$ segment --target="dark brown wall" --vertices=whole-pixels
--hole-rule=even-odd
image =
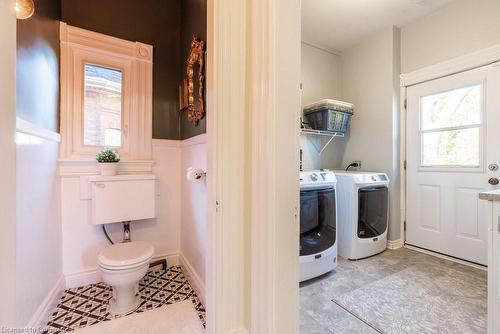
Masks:
[[[181,139],[180,122],[178,108],[178,86],[180,79],[181,64],[179,47],[180,43],[181,29],[181,0],[62,0],[62,20],[67,24],[102,33],[124,39],[141,42],[152,45],[154,49],[153,62],[153,138],[176,139]]]
[[[181,44],[182,74],[184,78],[185,76],[186,61],[188,57],[193,34],[194,34],[200,39],[206,42],[207,12],[207,0],[182,0],[182,17]],[[188,122],[186,111],[181,114],[181,138],[184,139],[192,137],[206,132],[206,117],[201,120],[198,126],[194,126],[192,123]],[[195,89],[195,93],[197,93],[197,89]]]
[[[36,124],[43,128],[58,132],[59,128],[59,20],[61,16],[60,5],[60,0],[39,0],[35,2],[36,10],[34,16],[25,20],[17,20],[17,40],[16,89],[17,116]]]

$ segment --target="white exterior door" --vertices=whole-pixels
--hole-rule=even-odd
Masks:
[[[407,88],[407,196],[406,243],[411,245],[487,266],[487,239],[489,215],[487,202],[478,199],[478,193],[484,190],[495,188],[488,181],[495,183],[495,178],[500,178],[500,172],[494,170],[495,164],[500,164],[500,67],[491,65],[412,86]]]

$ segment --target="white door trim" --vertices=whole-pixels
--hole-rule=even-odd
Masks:
[[[299,225],[298,218],[299,196],[299,138],[300,100],[300,0],[256,0],[251,2],[251,15],[252,37],[250,43],[250,101],[249,125],[251,164],[251,213],[250,223],[251,239],[250,253],[251,259],[251,333],[268,334],[281,333],[298,334],[299,304],[298,298],[299,258]]]
[[[207,306],[207,331],[211,334],[256,333],[262,334],[283,333],[298,334],[298,228],[297,211],[299,190],[298,177],[298,114],[300,110],[300,0],[257,0],[250,3],[244,0],[208,0],[207,52],[207,143],[208,159],[207,174],[208,204]]]
[[[15,327],[17,311],[16,306],[16,190],[16,145],[14,140],[16,131],[16,22],[14,7],[16,2],[12,0],[0,1],[0,42],[2,49],[0,56],[0,99],[1,103],[0,120],[0,152],[2,152],[2,162],[0,166],[0,221],[2,221],[2,232],[0,236],[0,290],[2,294],[0,306],[0,325],[6,328]]]
[[[401,207],[400,232],[400,239],[404,245],[406,241],[406,233],[405,229],[406,225],[406,158],[406,123],[407,101],[407,87],[400,87],[400,138],[400,183],[400,203]]]
[[[427,81],[436,79],[476,68],[494,63],[500,61],[500,44],[471,53],[429,66],[411,72],[405,73],[400,76],[400,83],[401,87],[406,87]]]
[[[206,69],[207,131],[207,213],[208,217],[207,234],[208,238],[206,288],[207,308],[207,333],[212,334],[248,333],[248,322],[246,300],[248,296],[248,282],[245,276],[248,269],[247,251],[243,234],[246,224],[244,197],[245,178],[243,173],[245,157],[245,132],[246,90],[247,6],[245,0],[209,0],[207,4],[207,65]]]

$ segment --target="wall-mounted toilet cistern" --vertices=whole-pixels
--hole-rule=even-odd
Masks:
[[[97,263],[101,272],[102,280],[113,288],[113,297],[110,301],[110,312],[115,315],[128,313],[138,308],[141,303],[138,294],[138,283],[146,274],[151,260],[154,254],[154,249],[152,245],[143,241],[131,241],[130,221],[138,222],[156,217],[156,175],[142,175],[95,176],[89,178],[91,188],[92,212],[92,223],[103,225],[103,230],[109,241],[113,243],[104,226],[111,223],[123,223],[124,231],[123,242],[109,245],[98,254]]]

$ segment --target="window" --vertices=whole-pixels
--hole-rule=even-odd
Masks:
[[[420,132],[421,138],[421,167],[456,167],[477,168],[481,166],[482,104],[482,85],[478,84],[440,93],[421,97],[421,107],[420,112],[421,128]]]
[[[61,133],[60,168],[61,173],[84,173],[91,174],[96,172],[95,154],[104,148],[114,148],[122,157],[122,168],[135,171],[147,171],[151,170],[152,144],[152,62],[153,50],[152,46],[137,42],[128,41],[70,26],[61,21],[60,28],[61,54],[61,110],[60,127]]]
[[[84,145],[112,147],[121,147],[121,122],[122,100],[122,74],[121,70],[108,68],[91,64],[84,64],[84,129],[83,133],[84,139]]]

